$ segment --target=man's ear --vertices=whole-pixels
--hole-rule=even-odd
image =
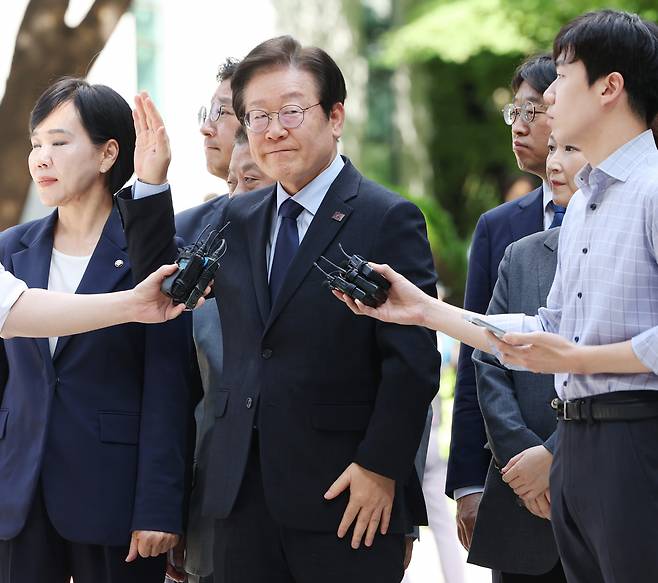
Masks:
[[[605,106],[617,103],[624,93],[625,83],[623,76],[617,72],[612,72],[598,81],[600,94],[601,94],[601,104]]]
[[[337,142],[342,135],[345,117],[344,104],[338,102],[333,105],[329,115],[329,122],[332,128],[332,133]]]

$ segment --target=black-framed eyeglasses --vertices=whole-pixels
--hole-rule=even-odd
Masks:
[[[520,106],[517,106],[512,103],[507,104],[503,107],[502,112],[505,123],[510,126],[514,124],[514,123],[520,113],[522,119],[527,123],[534,121],[536,115],[541,114],[545,114],[546,110],[530,101],[529,101]]]
[[[255,133],[262,133],[267,129],[275,114],[278,118],[280,125],[287,129],[293,129],[299,127],[304,120],[304,115],[306,111],[320,104],[319,102],[305,108],[298,105],[292,104],[284,105],[279,111],[273,112],[267,112],[263,110],[255,109],[246,113],[244,117],[244,124],[249,130]]]
[[[233,111],[227,106],[214,101],[212,101],[209,113],[205,105],[201,106],[197,115],[197,120],[200,127],[209,119],[211,122],[216,123],[218,120],[223,119],[227,116],[235,115]]]

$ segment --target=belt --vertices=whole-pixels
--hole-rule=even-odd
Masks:
[[[557,398],[552,400],[551,407],[555,409],[559,420],[570,421],[585,421],[589,422],[600,421],[627,421],[648,419],[658,417],[658,395],[644,396],[646,397],[625,395],[623,391],[614,395],[610,394],[572,400],[561,400]],[[634,391],[632,395],[637,395],[638,391]]]

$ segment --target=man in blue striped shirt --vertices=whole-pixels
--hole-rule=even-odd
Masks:
[[[425,325],[444,332],[485,351],[495,352],[507,367],[556,374],[558,438],[551,474],[552,521],[561,557],[569,583],[658,581],[658,404],[658,153],[650,126],[658,110],[658,26],[627,13],[607,10],[584,15],[567,24],[556,37],[554,49],[558,78],[543,95],[555,140],[578,146],[589,163],[576,178],[580,189],[572,198],[560,235],[558,267],[547,305],[537,316],[515,315],[487,316],[488,322],[508,332],[501,339],[462,320],[475,315],[426,297],[388,267],[377,267],[392,283],[388,301],[376,311],[342,298],[357,313],[371,315],[383,320]],[[524,484],[509,483],[516,489]]]

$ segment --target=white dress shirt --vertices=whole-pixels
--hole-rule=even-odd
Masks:
[[[334,159],[328,167],[304,187],[291,197],[279,182],[276,186],[276,207],[273,211],[270,233],[266,251],[266,258],[268,269],[268,280],[270,274],[274,254],[272,251],[274,247],[282,219],[278,215],[279,209],[285,200],[291,198],[305,209],[297,217],[298,236],[300,245],[318,209],[330,187],[344,166],[344,162],[340,155],[336,155]]]
[[[48,290],[58,292],[74,294],[79,286],[90,260],[91,256],[73,256],[62,253],[53,248],[51,258],[48,286]],[[58,337],[49,337],[49,344],[51,356],[55,353]]]

